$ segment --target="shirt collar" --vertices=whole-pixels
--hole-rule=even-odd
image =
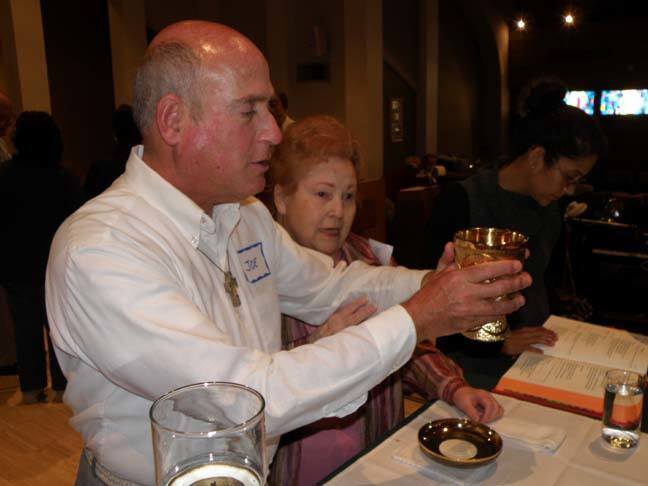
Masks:
[[[229,235],[240,219],[240,203],[234,203],[220,204],[213,207],[211,216],[207,215],[197,204],[162,177],[141,159],[144,148],[142,144],[132,148],[126,167],[124,175],[125,182],[135,189],[135,193],[170,218],[195,249],[199,246],[201,233],[212,234],[216,233]]]

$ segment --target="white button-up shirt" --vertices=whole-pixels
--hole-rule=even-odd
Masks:
[[[331,259],[294,243],[261,203],[252,198],[240,203],[215,206],[211,217],[141,160],[142,146],[134,148],[124,174],[107,191],[86,204],[63,223],[52,244],[46,281],[47,307],[56,354],[69,383],[64,398],[75,414],[70,421],[103,466],[125,479],[145,484],[154,483],[151,436],[148,411],[154,399],[179,386],[205,381],[232,381],[257,389],[266,399],[266,422],[271,457],[280,434],[323,417],[350,413],[363,403],[366,392],[409,359],[416,343],[415,329],[407,312],[399,304],[418,289],[424,272],[388,267],[371,267],[359,262],[333,267]],[[342,304],[364,294],[383,311],[363,323],[312,344],[281,352],[281,312],[311,323],[321,323]],[[235,308],[223,286],[223,273],[218,267],[235,275],[242,306]]]

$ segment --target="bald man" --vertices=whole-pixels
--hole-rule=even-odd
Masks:
[[[0,164],[10,159],[11,157],[11,153],[5,140],[4,139],[13,123],[15,117],[12,103],[11,102],[7,95],[0,91]]]
[[[203,381],[239,382],[256,389],[265,397],[268,454],[271,459],[281,434],[325,416],[343,416],[356,410],[365,400],[367,391],[409,360],[417,341],[470,328],[482,317],[508,313],[524,303],[517,291],[531,284],[519,263],[503,262],[459,270],[450,265],[453,255],[449,247],[437,272],[412,271],[402,268],[372,267],[359,263],[334,267],[330,258],[298,246],[273,220],[263,205],[251,196],[264,188],[270,150],[282,137],[268,106],[273,91],[266,62],[259,50],[240,33],[221,25],[196,21],[173,24],[153,40],[137,73],[134,90],[134,112],[144,143],[133,149],[125,171],[112,187],[74,213],[59,229],[51,249],[46,283],[48,312],[56,354],[69,381],[64,400],[75,411],[71,423],[83,436],[85,447],[77,484],[151,484],[155,481],[148,411],[154,399],[177,387]],[[291,351],[281,351],[280,312],[320,324],[343,303],[365,295],[379,308],[379,313],[359,325]],[[515,294],[511,300],[494,301],[495,295]],[[481,282],[499,276],[493,284]]]

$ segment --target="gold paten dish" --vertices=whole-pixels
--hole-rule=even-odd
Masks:
[[[502,451],[502,440],[497,432],[485,425],[466,419],[449,418],[429,422],[420,429],[418,434],[419,444],[423,452],[429,457],[443,464],[456,467],[469,468],[487,464],[495,460]]]

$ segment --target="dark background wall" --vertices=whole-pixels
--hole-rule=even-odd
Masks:
[[[261,51],[265,53],[266,41],[266,0],[201,0],[179,1],[168,1],[146,0],[147,27],[149,31],[149,36],[158,32],[163,28],[172,23],[183,20],[199,19],[223,23],[243,33],[250,38]]]
[[[448,155],[454,155],[470,159],[482,156],[479,152],[479,133],[483,126],[481,118],[480,99],[488,94],[481,91],[480,51],[478,44],[462,11],[455,2],[442,2],[440,3],[439,58],[439,100],[438,123],[438,153]]]
[[[417,140],[417,130],[416,123],[420,102],[417,96],[416,86],[419,69],[419,11],[418,0],[407,0],[400,2],[383,0],[383,50],[384,54],[383,73],[383,124],[384,128],[383,141],[383,172],[386,181],[388,194],[393,193],[392,183],[397,183],[397,174],[406,156],[416,154]],[[394,97],[402,100],[403,112],[403,141],[392,143],[390,135],[390,101]]]
[[[625,0],[606,1],[593,0],[589,2],[582,2],[574,9],[577,23],[574,28],[568,29],[561,24],[560,14],[565,8],[556,2],[531,2],[527,9],[530,26],[527,32],[511,31],[510,54],[510,83],[513,103],[524,84],[537,77],[547,75],[556,75],[565,81],[570,89],[609,89],[648,88],[648,38],[645,34],[645,26],[648,19],[648,3]],[[648,136],[648,116],[610,116],[599,118],[609,143],[609,153],[594,171],[594,179],[598,189],[606,189],[631,191],[648,190]]]
[[[103,1],[66,0],[59,2],[41,0],[42,15],[50,91],[52,115],[60,127],[64,143],[64,164],[69,167],[80,177],[84,177],[90,163],[97,158],[110,153],[112,138],[111,119],[114,105],[112,73],[107,4]]]

